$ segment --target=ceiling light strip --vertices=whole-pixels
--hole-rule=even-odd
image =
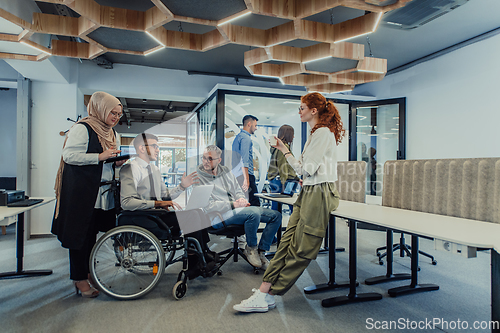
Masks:
[[[358,69],[355,71],[359,72],[374,73],[379,74],[383,74],[386,72],[380,71],[368,70],[362,69]]]
[[[383,12],[380,12],[378,16],[374,26],[372,30],[372,32],[375,32],[377,29],[383,14]]]
[[[46,54],[51,55],[51,53],[35,46],[31,44],[21,40],[20,43],[21,43],[30,47]]]
[[[164,47],[165,47],[167,46],[152,34],[148,31],[145,31],[146,33],[158,43]]]
[[[250,10],[247,10],[242,13],[228,20],[218,23],[217,26],[220,26],[228,23],[241,18],[252,13],[251,12]]]
[[[149,51],[147,51],[143,54],[146,56],[147,56],[161,50],[165,49],[165,47],[163,46],[160,46],[156,47],[156,48]]]
[[[374,31],[371,31],[361,34],[349,37],[346,38],[341,40],[335,41],[334,40],[334,44],[342,42],[348,40],[359,37],[369,34],[370,34]]]
[[[329,55],[327,56],[311,60],[301,62],[304,64],[312,62],[321,60],[329,58],[331,58],[331,55]]]

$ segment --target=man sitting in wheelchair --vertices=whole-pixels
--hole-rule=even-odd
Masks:
[[[141,133],[132,141],[138,156],[128,164],[124,165],[120,171],[120,179],[121,187],[120,192],[122,209],[126,211],[139,211],[159,217],[169,228],[161,227],[151,219],[139,219],[132,214],[124,214],[117,220],[121,224],[136,224],[149,230],[160,240],[171,240],[179,237],[182,232],[177,219],[195,223],[206,218],[201,210],[182,211],[181,207],[171,199],[176,198],[187,188],[193,184],[197,183],[198,177],[196,172],[183,176],[179,185],[169,192],[162,179],[160,170],[149,162],[157,161],[159,152],[158,139],[155,135],[148,133]],[[208,248],[209,237],[206,230],[200,230],[184,235],[197,239],[205,258],[208,267],[214,267],[218,256]],[[189,257],[189,269],[186,274],[191,279],[199,275],[199,263],[195,255]]]

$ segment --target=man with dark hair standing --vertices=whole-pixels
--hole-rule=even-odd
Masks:
[[[250,115],[245,115],[242,121],[243,127],[239,134],[235,138],[232,145],[232,151],[240,154],[243,164],[242,171],[243,175],[238,177],[238,181],[244,192],[248,191],[248,199],[251,206],[260,206],[260,201],[255,195],[257,191],[253,167],[253,144],[250,136],[253,135],[257,128],[257,117]]]

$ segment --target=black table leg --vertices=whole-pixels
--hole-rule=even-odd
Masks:
[[[337,283],[335,281],[336,251],[329,251],[329,282],[322,284],[310,286],[304,288],[304,293],[308,294],[340,288],[344,288],[349,287],[349,282]],[[330,215],[328,231],[332,250],[335,249],[336,239],[336,226],[335,216]]]
[[[327,229],[326,235],[324,239],[324,247],[320,249],[319,253],[329,253],[329,237],[330,239],[329,232],[329,226]],[[337,247],[336,249],[335,247],[335,252],[345,252],[345,248],[341,247]]]
[[[321,303],[323,307],[330,307],[352,303],[356,303],[369,301],[378,300],[382,299],[382,295],[377,293],[370,293],[356,294],[357,264],[357,242],[356,238],[357,228],[357,221],[349,221],[349,277],[350,281],[349,286],[350,290],[348,296],[342,296],[325,299]]]
[[[281,223],[278,230],[276,234],[277,242],[277,248],[279,247],[281,240],[283,230],[282,229],[282,223]],[[277,252],[269,251],[265,253],[265,256],[268,258],[272,258],[275,254]],[[277,202],[277,210],[281,215],[282,213],[282,204],[281,202]]]
[[[24,246],[24,212],[18,215],[18,218],[16,230],[16,250],[17,266],[17,270],[13,272],[0,273],[0,279],[17,278],[35,276],[48,275],[52,274],[52,270],[34,270],[24,271],[23,268]]]
[[[493,325],[492,332],[496,333],[500,333],[500,255],[495,249],[491,249],[491,282],[492,298],[491,302],[492,306],[492,321]]]
[[[387,254],[387,258],[386,262],[387,266],[387,271],[386,275],[374,277],[365,280],[365,284],[372,285],[391,281],[408,279],[412,278],[410,274],[393,274],[393,253],[392,249],[393,239],[393,230],[388,229],[386,233]]]
[[[282,233],[282,224],[280,224],[280,226],[276,236],[277,238],[277,247],[279,247],[281,239]],[[277,208],[279,213],[282,214],[282,203],[280,202],[278,202]]]
[[[423,284],[419,285],[417,282],[418,270],[419,241],[419,240],[417,235],[412,235],[412,239],[411,241],[412,245],[411,258],[411,281],[410,285],[393,288],[389,289],[388,292],[390,296],[395,297],[408,294],[420,292],[439,290],[439,286],[432,284]]]

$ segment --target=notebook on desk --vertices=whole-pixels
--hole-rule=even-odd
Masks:
[[[281,193],[265,193],[264,195],[268,197],[279,198],[289,198],[293,196],[297,187],[298,183],[294,181],[287,181],[285,187],[284,191]]]

